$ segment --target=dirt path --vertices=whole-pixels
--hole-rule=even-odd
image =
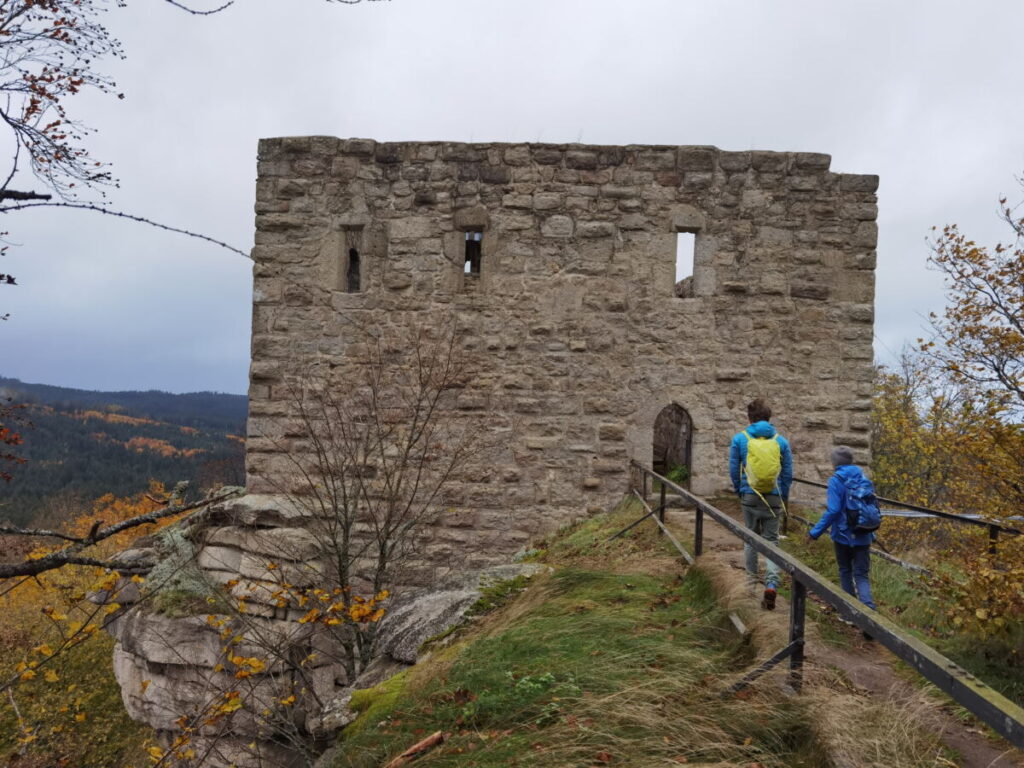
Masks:
[[[863,639],[859,631],[849,628],[850,647],[845,648],[810,637],[806,651],[806,663],[839,670],[853,690],[886,700],[909,703],[921,700],[921,690],[897,674],[893,667],[896,657],[879,644]],[[930,697],[926,709],[918,712],[922,722],[938,734],[943,744],[959,754],[962,768],[1024,768],[1024,756],[1001,739],[989,738],[983,731],[965,724],[946,711],[942,704]],[[719,562],[726,564],[731,571],[737,591],[746,591],[742,543],[719,525],[704,517],[704,553]],[[692,510],[670,509],[667,515],[667,522],[682,544],[692,552],[694,516]],[[775,612],[758,618],[775,626],[776,631],[784,638],[787,631],[789,604],[780,594]],[[739,502],[725,502],[718,507],[735,519],[739,519]],[[803,528],[797,524],[795,533],[802,534]]]

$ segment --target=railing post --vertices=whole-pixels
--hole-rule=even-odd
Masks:
[[[642,470],[643,481],[642,482],[643,491],[642,494],[644,499],[647,500],[648,490],[648,475],[646,471]]]
[[[790,607],[790,643],[794,645],[790,660],[790,684],[795,691],[799,692],[802,685],[802,669],[804,657],[804,644],[806,597],[806,586],[796,578],[794,573]]]
[[[658,514],[659,519],[664,525],[665,519],[666,497],[666,487],[663,481],[660,485],[660,504]]]
[[[989,538],[988,553],[991,555],[995,555],[997,550],[997,543],[999,532],[999,528],[995,525],[988,525],[988,540]]]
[[[694,556],[699,557],[702,553],[703,523],[703,511],[700,505],[695,506],[695,527]]]

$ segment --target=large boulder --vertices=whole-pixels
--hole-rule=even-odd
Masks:
[[[399,597],[381,622],[378,635],[380,652],[407,664],[415,664],[420,648],[427,639],[438,635],[463,622],[466,612],[482,595],[485,588],[499,582],[523,576],[529,577],[550,569],[546,566],[525,563],[497,566],[480,571],[465,571],[452,574],[436,586],[409,591]]]

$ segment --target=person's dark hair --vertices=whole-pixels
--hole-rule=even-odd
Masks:
[[[762,398],[757,398],[747,405],[747,412],[748,418],[751,424],[761,421],[768,421],[771,419],[772,411]]]

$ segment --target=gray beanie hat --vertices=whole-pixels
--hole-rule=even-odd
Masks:
[[[837,446],[831,453],[831,460],[834,467],[838,467],[844,465],[851,465],[854,463],[852,450],[846,446]]]

